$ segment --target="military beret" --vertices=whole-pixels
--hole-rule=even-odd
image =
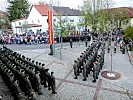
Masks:
[[[45,69],[45,73],[46,72],[50,69]]]
[[[42,64],[43,67],[45,64]]]
[[[85,49],[84,52],[85,53],[86,53]]]
[[[99,54],[98,57],[101,57]]]
[[[31,67],[32,70],[36,69],[34,68],[36,67]]]
[[[22,55],[22,58],[24,58],[24,55]],[[20,54],[19,56],[21,56]]]
[[[8,75],[13,76],[14,76],[12,72]]]
[[[74,62],[77,62],[75,59]]]
[[[93,64],[97,64],[96,60],[94,63],[93,61]]]
[[[54,74],[54,72],[51,72],[51,74]]]
[[[38,64],[41,65],[41,63]]]
[[[29,69],[33,69],[31,68],[33,67],[29,66],[28,65]]]
[[[16,52],[12,53],[14,54],[18,53]]]

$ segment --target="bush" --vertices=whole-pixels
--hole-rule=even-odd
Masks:
[[[133,45],[131,48],[131,51],[133,51]]]
[[[125,40],[128,40],[129,38],[133,39],[133,27],[132,26],[128,26],[124,31],[124,36]]]

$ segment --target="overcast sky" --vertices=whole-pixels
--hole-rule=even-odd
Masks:
[[[83,3],[83,0],[50,0],[53,1],[55,4],[55,1],[57,5],[57,1],[61,2],[59,4],[60,6],[64,6],[72,8],[78,8],[79,5],[80,7]],[[133,7],[133,0],[113,0],[115,8],[116,7],[131,7],[129,6]],[[5,10],[7,6],[7,2],[6,1],[8,0],[0,0],[0,10]],[[30,4],[31,3],[34,4],[32,3],[37,3],[39,1],[51,1],[49,0],[28,0]]]

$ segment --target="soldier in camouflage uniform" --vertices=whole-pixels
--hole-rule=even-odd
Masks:
[[[54,72],[51,72],[51,83],[50,81],[51,85],[52,93],[54,94],[58,93],[55,91],[56,87],[55,77],[53,76]]]
[[[95,79],[91,82],[95,83],[97,78],[98,78],[97,67],[97,62],[95,62],[97,61],[93,62],[93,79]]]
[[[75,59],[73,66],[75,78],[73,79],[77,79],[78,72],[77,74],[78,71],[78,68],[77,61]]]
[[[79,76],[82,71],[81,64],[79,63],[81,63],[79,58],[77,58],[77,75]]]
[[[84,77],[83,81],[86,81],[86,71],[87,67],[86,69],[87,65],[86,61],[84,61],[83,64],[83,77]]]

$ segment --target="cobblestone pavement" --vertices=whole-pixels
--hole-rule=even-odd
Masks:
[[[72,66],[75,59],[80,56],[81,52],[82,52],[86,49],[85,45],[81,44],[83,45],[75,45],[72,49],[68,46],[64,46],[61,50],[62,54],[62,59],[60,59],[60,50],[56,48],[56,52],[55,56],[50,56],[48,55],[49,51],[46,49],[40,49],[28,50],[16,51],[37,61],[39,61],[45,63],[45,67],[50,69],[50,71],[54,71],[56,79],[56,87],[57,94],[52,94],[47,88],[43,88],[43,95],[41,96],[35,95],[35,97],[39,100],[132,100],[133,92],[133,66],[130,64],[129,59],[127,53],[126,54],[122,54],[117,47],[117,53],[113,53],[113,58],[112,71],[114,71],[120,74],[121,76],[119,79],[115,80],[110,80],[103,78],[99,73],[99,78],[96,83],[92,83],[93,78],[92,77],[92,73],[90,73],[89,78],[88,76],[87,81],[82,81],[83,77],[81,73],[77,80],[75,80],[74,77],[73,70]],[[13,100],[10,93],[8,89],[2,87],[7,87],[2,85],[1,84],[4,82],[0,81],[0,88],[1,92],[5,95],[5,100]],[[109,71],[111,70],[110,65],[110,54],[106,52],[105,57],[105,63],[103,68],[101,72],[105,71]]]

